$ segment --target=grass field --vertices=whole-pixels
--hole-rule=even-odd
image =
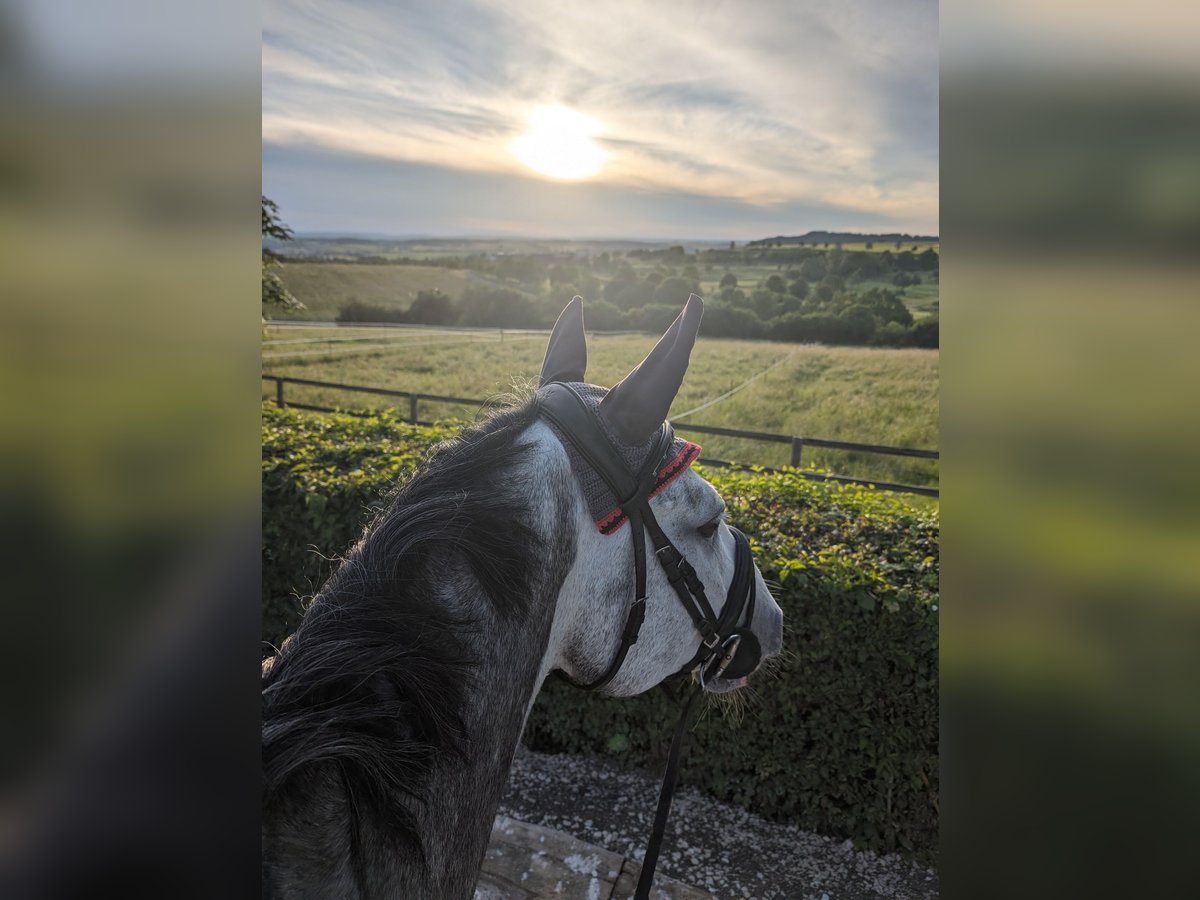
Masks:
[[[487,279],[468,271],[421,265],[287,262],[276,270],[285,287],[307,308],[288,314],[282,314],[276,309],[264,310],[264,314],[274,318],[285,318],[332,321],[350,298],[392,309],[407,309],[421,290],[439,290],[457,299],[468,285],[490,283]]]
[[[938,447],[938,351],[833,347],[701,338],[693,352],[689,373],[670,413],[674,418],[715,398],[775,364],[775,368],[732,396],[679,422],[929,449]],[[275,374],[444,395],[482,398],[502,394],[536,379],[545,349],[546,335],[491,331],[271,327],[265,330],[263,370]],[[843,474],[924,485],[937,484],[937,462],[806,448],[802,462]],[[654,343],[654,337],[638,335],[595,335],[590,338],[588,381],[611,386],[637,364]],[[787,446],[705,435],[695,437],[707,456],[763,465],[786,465],[790,452]],[[357,408],[386,404],[390,398],[287,385],[287,398],[316,405]],[[423,402],[421,418],[473,418],[478,408]],[[263,382],[264,398],[273,386]]]

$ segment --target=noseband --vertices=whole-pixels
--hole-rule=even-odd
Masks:
[[[561,676],[577,687],[592,691],[609,683],[616,675],[639,634],[645,616],[647,597],[646,535],[669,582],[700,635],[700,645],[690,660],[667,680],[697,671],[701,688],[715,678],[737,679],[752,673],[761,658],[761,645],[751,629],[756,593],[755,573],[748,539],[737,529],[730,527],[735,541],[735,571],[720,616],[715,613],[695,569],[665,534],[649,507],[660,469],[666,462],[674,440],[673,428],[665,421],[654,437],[648,454],[637,473],[632,472],[597,421],[597,416],[578,393],[565,383],[552,383],[539,390],[539,411],[605,482],[629,521],[635,572],[635,594],[615,656],[606,671],[594,681],[581,683],[560,672]],[[687,697],[673,738],[652,832],[635,893],[635,900],[648,898],[677,779],[690,708],[699,692],[694,690]]]
[[[735,542],[735,572],[719,617],[707,597],[705,588],[691,564],[667,537],[650,508],[650,497],[656,487],[656,477],[674,442],[673,428],[665,421],[654,437],[650,451],[638,472],[631,472],[582,397],[566,384],[552,383],[539,391],[540,413],[551,422],[610,488],[630,525],[635,575],[635,594],[617,652],[607,670],[593,682],[580,683],[564,675],[576,687],[594,691],[612,681],[638,637],[645,615],[647,584],[647,556],[644,535],[648,536],[656,559],[701,638],[696,654],[674,674],[683,675],[697,669],[702,686],[715,678],[737,679],[749,674],[760,663],[761,647],[751,628],[756,592],[752,558],[748,541],[740,531],[730,526]]]

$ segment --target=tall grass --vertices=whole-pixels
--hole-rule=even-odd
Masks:
[[[671,411],[675,416],[732,389],[782,359],[783,363],[741,391],[680,422],[927,449],[938,447],[938,352],[929,350],[833,347],[701,338],[693,351],[691,367]],[[486,398],[536,380],[545,350],[545,335],[506,334],[501,342],[499,332],[396,332],[380,329],[379,341],[264,346],[264,353],[303,352],[310,355],[264,360],[264,370],[276,374],[445,395]],[[937,484],[937,462],[806,448],[801,462],[843,474],[918,484]],[[595,335],[590,338],[588,380],[610,387],[643,358],[656,338],[642,335]],[[707,456],[770,466],[787,465],[791,454],[789,446],[694,434]],[[407,402],[383,397],[288,385],[285,395],[296,401],[341,408],[373,408]],[[366,330],[268,328],[266,340],[358,335]],[[422,418],[473,418],[479,410],[476,406],[422,403]],[[273,386],[263,383],[263,396],[268,396]]]

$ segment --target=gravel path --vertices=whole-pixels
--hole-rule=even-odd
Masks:
[[[881,856],[870,851],[855,851],[851,843],[815,835],[793,826],[770,823],[734,805],[716,801],[687,786],[677,790],[658,871],[724,898],[811,900],[937,900],[938,882],[935,872],[897,855]],[[622,769],[601,758],[530,752],[521,746],[512,767],[509,786],[498,811],[519,820],[558,829],[622,855],[641,860],[650,830],[660,785],[656,778]]]

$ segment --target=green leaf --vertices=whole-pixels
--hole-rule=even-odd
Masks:
[[[623,753],[628,751],[630,747],[630,742],[628,737],[624,734],[613,734],[609,739],[607,743],[607,750],[612,753]]]

